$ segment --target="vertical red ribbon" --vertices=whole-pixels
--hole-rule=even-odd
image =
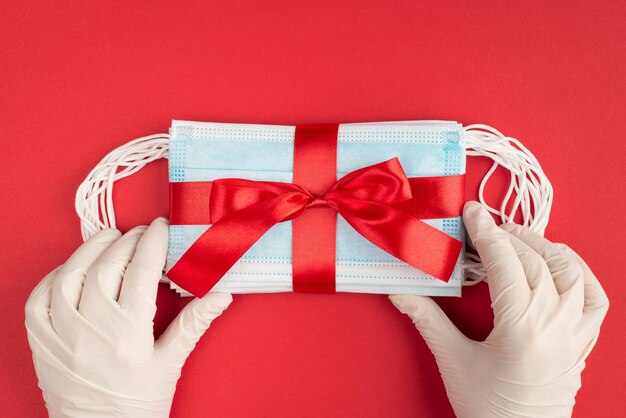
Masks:
[[[326,206],[311,206],[292,221],[292,266],[293,290],[297,292],[328,293],[335,293],[336,233],[336,225],[337,211]],[[323,195],[336,181],[337,145],[338,125],[300,125],[296,127],[294,145],[293,183],[307,189],[314,195]]]

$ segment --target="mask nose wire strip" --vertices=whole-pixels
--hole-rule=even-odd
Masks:
[[[464,144],[468,156],[486,157],[494,162],[482,180],[479,187],[478,199],[490,212],[499,217],[502,223],[512,222],[519,215],[521,224],[543,235],[548,222],[553,199],[553,188],[535,156],[515,138],[507,137],[492,127],[481,124],[474,124],[465,127]],[[168,158],[169,142],[169,134],[161,133],[136,139],[118,147],[105,156],[94,168],[79,186],[75,198],[75,209],[80,219],[82,238],[86,240],[100,230],[116,227],[113,199],[113,187],[115,182],[135,173],[151,162],[163,158]],[[498,167],[502,167],[510,172],[509,187],[499,207],[495,209],[485,201],[485,190],[489,180]],[[486,279],[486,272],[477,254],[467,250],[463,265],[466,273],[465,285],[473,285]]]

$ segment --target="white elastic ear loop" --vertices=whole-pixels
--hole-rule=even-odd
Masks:
[[[551,184],[533,154],[516,139],[505,136],[495,129],[486,125],[476,124],[465,127],[465,144],[468,156],[480,156],[490,158],[494,163],[481,182],[479,189],[479,200],[492,213],[498,215],[503,223],[512,222],[516,214],[520,211],[523,225],[542,235],[548,222],[553,198],[553,190]],[[104,157],[80,185],[76,193],[75,208],[80,219],[82,236],[84,241],[101,229],[116,227],[114,207],[112,197],[114,182],[137,172],[147,164],[158,159],[168,157],[169,141],[169,134],[157,134],[136,139],[117,148]],[[500,165],[510,172],[510,185],[498,210],[487,204],[484,198],[484,190],[491,176]],[[472,285],[486,279],[486,273],[478,256],[467,252],[464,266],[467,278],[463,285]],[[515,192],[515,199],[507,211],[507,205]]]
[[[168,157],[169,143],[169,134],[156,134],[133,140],[117,148],[105,156],[87,176],[78,188],[75,199],[75,209],[80,219],[82,236],[85,241],[98,231],[103,229],[116,227],[114,206],[112,198],[114,182],[134,174],[147,164],[158,159]]]
[[[489,126],[481,124],[465,126],[465,145],[467,149],[466,156],[478,156],[490,158],[493,162],[492,166],[481,181],[478,196],[480,202],[492,213],[500,217],[501,223],[512,223],[517,214],[521,213],[522,225],[542,235],[548,223],[553,199],[553,187],[534,155],[515,138],[505,136],[497,130]],[[510,180],[508,189],[498,209],[492,207],[485,201],[484,191],[491,176],[500,165],[510,172]],[[464,265],[466,276],[465,285],[472,285],[486,279],[486,272],[479,257],[468,252]],[[507,209],[514,193],[515,198]]]

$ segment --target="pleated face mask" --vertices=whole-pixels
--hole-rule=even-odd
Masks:
[[[238,178],[266,182],[294,183],[294,142],[296,127],[289,126],[205,123],[174,121],[170,131],[169,177],[171,183],[207,182],[227,178]],[[340,179],[353,171],[397,158],[408,178],[457,176],[465,174],[465,149],[462,143],[464,131],[460,125],[452,122],[394,122],[365,124],[342,124],[337,127],[336,148],[336,178]],[[431,295],[459,295],[463,277],[463,251],[454,254],[454,267],[449,277],[436,278],[388,253],[359,233],[340,214],[336,216],[336,251],[332,261],[335,268],[335,290],[342,292],[383,293],[407,293]],[[240,293],[293,291],[293,221],[289,220],[275,224],[255,243],[237,261],[211,289],[217,291]],[[176,217],[172,216],[166,271],[170,271],[209,228],[208,224],[194,224],[176,225]],[[458,216],[421,219],[425,223],[459,241],[463,241],[462,219]],[[190,199],[211,199],[207,196],[181,197],[172,195],[172,210],[184,211]],[[456,192],[462,205],[463,183],[458,181]],[[428,240],[428,236],[416,236],[403,239]],[[311,252],[326,250],[312,246]],[[318,172],[322,167],[316,166],[310,169]]]
[[[146,163],[166,155],[169,159],[170,201],[170,228],[168,254],[164,277],[179,294],[200,296],[209,291],[239,293],[290,292],[346,292],[459,296],[463,285],[483,279],[484,271],[476,254],[465,252],[461,212],[464,199],[464,178],[467,155],[481,155],[494,159],[494,165],[481,184],[480,200],[485,183],[499,163],[511,170],[511,186],[501,207],[506,207],[513,191],[517,193],[509,213],[490,209],[509,222],[519,209],[526,225],[541,232],[546,225],[552,190],[535,158],[515,140],[483,125],[464,128],[459,123],[444,121],[415,121],[296,126],[237,124],[173,121],[169,133],[137,139],[108,155],[99,166],[108,168],[108,177],[96,167],[77,192],[77,209],[81,217],[84,237],[115,222],[110,194],[113,182],[140,169]],[[117,165],[125,169],[111,177],[110,166]],[[105,201],[111,203],[102,207],[95,203]]]

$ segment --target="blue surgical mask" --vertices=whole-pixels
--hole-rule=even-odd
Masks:
[[[170,131],[169,160],[169,182],[208,181],[223,178],[243,178],[265,181],[292,182],[294,126],[234,124],[173,121]],[[454,122],[435,121],[344,124],[339,126],[337,153],[337,178],[359,168],[398,157],[408,177],[460,175],[465,173],[465,152],[462,126]],[[428,275],[384,252],[352,229],[342,217],[337,216],[336,289],[341,292],[353,292],[391,294],[397,293],[446,296],[457,296],[461,294],[464,251],[460,254],[456,267],[448,283]],[[291,220],[277,224],[249,249],[212,290],[236,293],[250,293],[292,291],[291,276]],[[170,230],[167,270],[169,269],[210,225],[171,225]],[[425,222],[462,241],[464,233],[461,217],[441,219],[430,219]],[[186,292],[172,284],[179,291]]]

